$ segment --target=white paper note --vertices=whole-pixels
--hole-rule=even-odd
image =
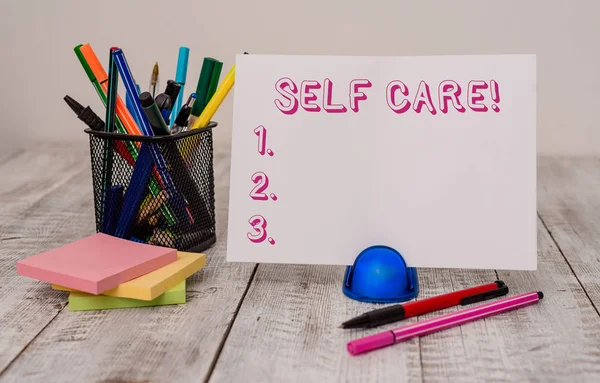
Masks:
[[[234,107],[227,260],[247,262],[349,265],[363,249],[375,245],[387,245],[401,252],[409,266],[424,267],[522,269],[536,269],[536,57],[530,55],[397,57],[365,57],[238,55]]]

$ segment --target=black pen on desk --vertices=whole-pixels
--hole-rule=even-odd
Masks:
[[[508,286],[502,281],[499,280],[494,282],[444,294],[424,299],[388,306],[368,312],[342,323],[341,328],[370,328],[421,315],[446,308],[459,305],[466,305],[506,295],[509,291]]]
[[[189,97],[186,103],[184,104],[176,118],[171,133],[174,134],[187,130],[187,121],[194,103],[196,99],[196,94],[192,93]]]
[[[89,106],[84,107],[78,102],[71,97],[67,95],[63,98],[67,104],[73,111],[77,116],[77,118],[84,122],[87,126],[96,131],[102,131],[104,128],[104,122],[99,116],[95,114]]]

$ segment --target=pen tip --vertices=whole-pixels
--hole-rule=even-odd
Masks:
[[[65,95],[64,100],[67,104],[75,113],[79,114],[84,108],[84,107],[71,97],[69,95]]]
[[[340,326],[336,326],[339,328],[344,328],[343,324],[338,325]]]

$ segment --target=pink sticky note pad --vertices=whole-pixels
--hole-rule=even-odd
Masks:
[[[32,256],[17,262],[17,270],[18,274],[47,282],[64,286],[81,291],[93,294],[99,294],[120,284],[149,273],[177,260],[177,250],[168,248],[143,244],[114,237],[102,233],[98,233],[64,246]]]

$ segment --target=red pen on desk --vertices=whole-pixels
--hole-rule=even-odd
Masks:
[[[496,282],[441,295],[421,300],[410,302],[404,304],[391,306],[365,313],[349,320],[340,325],[341,328],[370,328],[416,316],[454,306],[461,305],[465,305],[505,295],[508,293],[508,288],[503,281],[496,281]]]

